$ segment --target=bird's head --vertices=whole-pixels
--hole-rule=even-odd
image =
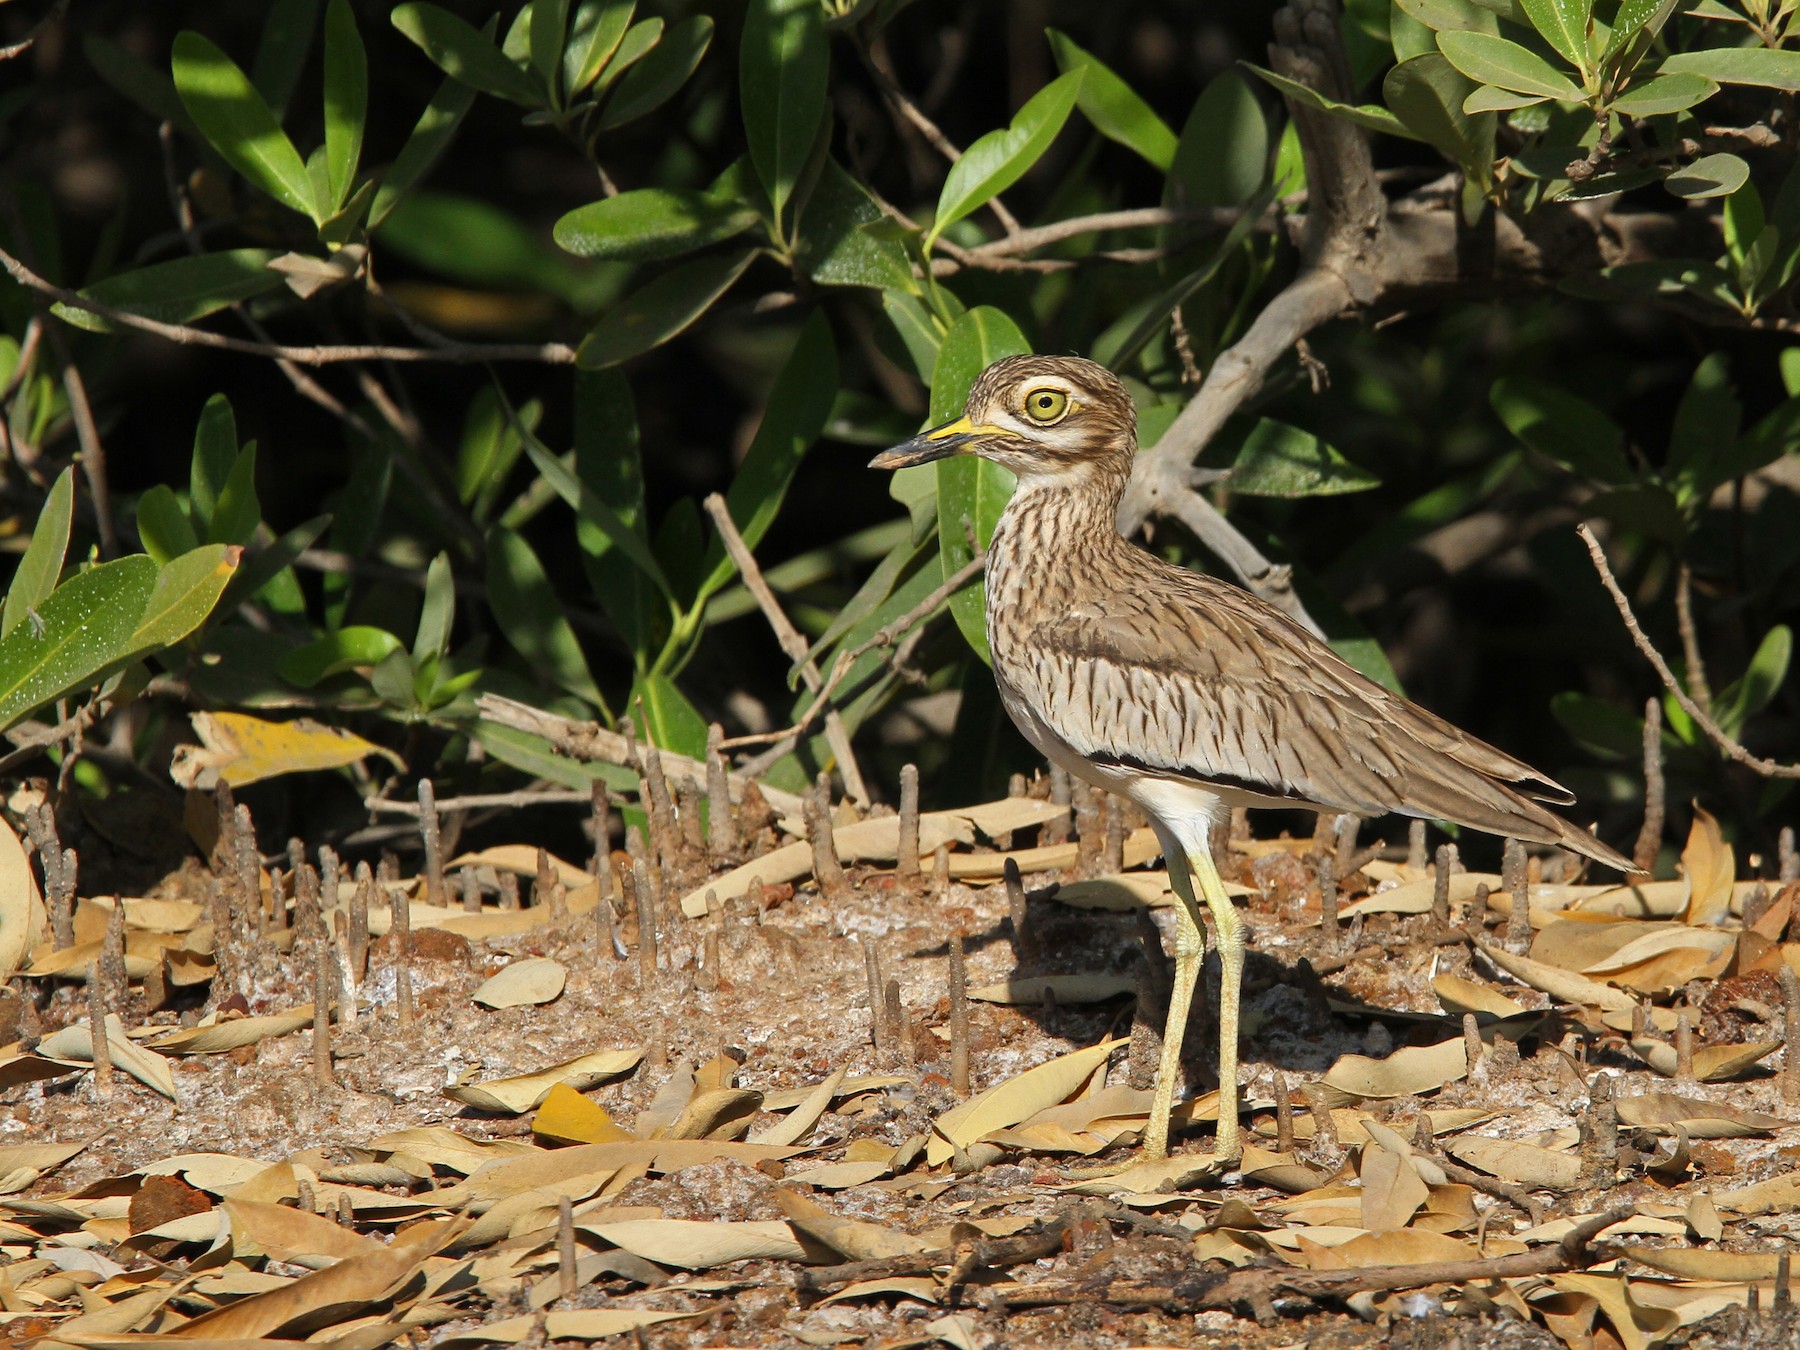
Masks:
[[[975,381],[960,418],[930,429],[878,455],[869,467],[892,470],[968,453],[986,458],[1012,471],[1022,482],[1097,476],[1099,482],[1122,484],[1129,476],[1136,447],[1136,417],[1130,398],[1122,383],[1106,368],[1084,358],[1029,356],[1007,357],[989,366]]]

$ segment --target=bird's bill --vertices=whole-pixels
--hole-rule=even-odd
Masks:
[[[895,470],[967,453],[975,443],[988,436],[1002,433],[1002,429],[990,426],[977,426],[966,416],[926,431],[881,453],[870,462],[870,469]]]

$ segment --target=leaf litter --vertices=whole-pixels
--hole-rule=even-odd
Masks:
[[[428,877],[340,878],[334,895],[220,850],[214,872],[186,868],[153,896],[75,900],[61,946],[29,868],[0,915],[0,953],[23,982],[0,1058],[0,1328],[15,1346],[508,1344],[634,1336],[643,1344],[988,1344],[1010,1340],[1291,1345],[1275,1316],[1380,1331],[1430,1309],[1482,1328],[1527,1321],[1575,1350],[1666,1345],[1719,1319],[1785,1316],[1800,1193],[1800,1073],[1782,1048],[1795,1016],[1797,887],[1744,880],[1714,821],[1698,812],[1679,879],[1627,887],[1534,882],[1522,906],[1493,878],[1377,859],[1339,882],[1350,902],[1321,924],[1316,887],[1258,881],[1318,861],[1305,841],[1237,839],[1224,867],[1256,934],[1245,1012],[1247,1152],[1223,1186],[1109,1195],[1084,1172],[1131,1164],[1148,1118],[1165,964],[1142,940],[1172,896],[1153,861],[1140,829],[1071,840],[1066,809],[1029,796],[921,818],[921,847],[944,850],[938,877],[900,878],[898,820],[840,809],[833,829],[853,884],[834,894],[813,880],[814,847],[772,825],[752,858],[715,858],[672,831],[650,845],[661,880],[634,908],[623,854],[605,878],[524,845],[459,858],[483,895],[459,907]],[[1178,1104],[1177,1123],[1200,1148],[1218,1101],[1207,1091]],[[1201,991],[1189,1081],[1206,1083],[1212,994]],[[956,933],[977,984],[953,1007],[949,939]],[[535,877],[533,904],[510,908],[500,874]],[[102,1008],[108,1075],[97,1076],[90,1012]],[[1030,883],[1021,896],[1000,883],[1011,861]]]

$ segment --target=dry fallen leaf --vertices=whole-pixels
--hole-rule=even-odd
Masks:
[[[176,747],[169,774],[182,787],[210,792],[222,782],[234,788],[281,775],[346,767],[374,754],[386,759],[403,772],[406,766],[392,751],[345,731],[304,718],[273,722],[241,713],[200,711],[191,714],[192,725],[202,744]]]
[[[1469,1135],[1450,1140],[1445,1146],[1446,1151],[1459,1160],[1488,1174],[1536,1188],[1555,1190],[1571,1190],[1580,1184],[1582,1165],[1578,1154],[1560,1152],[1524,1142]]]
[[[1750,1044],[1727,1044],[1701,1047],[1694,1051],[1692,1067],[1694,1079],[1703,1082],[1725,1081],[1739,1077],[1782,1046],[1779,1041]],[[1667,1077],[1677,1076],[1678,1056],[1676,1047],[1666,1042],[1645,1037],[1632,1040],[1632,1050],[1656,1072]]]
[[[551,1311],[542,1315],[527,1315],[483,1323],[467,1331],[434,1338],[432,1343],[436,1350],[474,1350],[493,1343],[508,1345],[538,1337],[551,1341],[574,1340],[597,1340],[640,1330],[663,1323],[706,1316],[706,1311],[688,1312],[609,1308]]]
[[[167,1055],[179,1055],[223,1053],[312,1026],[314,1019],[314,1004],[307,1003],[282,1013],[203,1022],[195,1027],[181,1029],[150,1042],[150,1048]]]
[[[749,1136],[750,1142],[777,1145],[799,1144],[827,1110],[844,1083],[847,1069],[840,1067],[814,1088],[779,1121]],[[773,1104],[775,1094],[766,1094],[761,1105],[765,1111],[781,1109]]]
[[[630,1133],[617,1125],[605,1109],[564,1083],[557,1083],[551,1089],[532,1120],[533,1134],[562,1143],[602,1143],[630,1139]]]
[[[918,1237],[884,1225],[846,1218],[832,1213],[815,1202],[784,1187],[776,1190],[775,1197],[790,1225],[798,1235],[824,1246],[845,1260],[873,1260],[914,1255],[930,1250],[929,1245]]]
[[[1115,1037],[1083,1050],[1066,1054],[996,1085],[936,1119],[926,1156],[932,1167],[950,1160],[957,1148],[971,1145],[990,1131],[1012,1127],[1045,1108],[1067,1100],[1098,1069],[1123,1040]]]
[[[553,1086],[563,1082],[577,1091],[585,1091],[609,1079],[630,1072],[644,1056],[643,1046],[588,1054],[532,1073],[475,1083],[460,1081],[444,1088],[444,1096],[479,1109],[515,1115],[531,1110],[541,1104]]]
[[[1319,1080],[1328,1106],[1346,1105],[1361,1100],[1421,1095],[1438,1089],[1467,1075],[1467,1053],[1463,1040],[1459,1037],[1428,1046],[1403,1047],[1381,1060],[1353,1054],[1340,1057]]]
[[[1779,1117],[1726,1104],[1667,1093],[1646,1093],[1616,1097],[1616,1107],[1620,1123],[1655,1129],[1681,1127],[1691,1139],[1747,1138],[1769,1133],[1795,1123]]]
[[[23,963],[27,954],[44,939],[47,917],[32,868],[17,835],[4,820],[0,820],[0,981],[8,980]]]
[[[1057,1004],[1086,1004],[1102,1002],[1135,991],[1137,978],[1126,974],[1093,973],[1020,977],[1004,983],[970,988],[966,997],[977,1001],[1019,1006],[1044,1004],[1046,991],[1053,994]]]
[[[1682,869],[1690,888],[1690,898],[1682,919],[1687,925],[1720,925],[1729,915],[1736,874],[1735,858],[1731,846],[1725,842],[1716,819],[1695,803],[1689,837],[1681,857]]]
[[[560,962],[544,957],[532,957],[514,961],[483,983],[471,996],[475,1002],[491,1009],[499,1009],[547,1004],[561,995],[567,981],[567,970]]]
[[[712,1222],[680,1219],[645,1219],[583,1226],[616,1246],[657,1264],[691,1270],[706,1269],[742,1260],[763,1259],[810,1261],[809,1252],[787,1222],[771,1221]]]

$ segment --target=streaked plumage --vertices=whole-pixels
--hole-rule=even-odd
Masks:
[[[1559,784],[1363,676],[1286,615],[1231,584],[1163,562],[1119,536],[1114,522],[1136,451],[1135,413],[1124,387],[1101,366],[1076,358],[1015,357],[994,364],[975,382],[962,419],[877,457],[876,467],[896,467],[953,453],[975,453],[1013,469],[1020,482],[989,547],[987,629],[999,691],[1010,716],[1039,750],[1075,775],[1132,798],[1150,815],[1181,892],[1191,863],[1214,913],[1225,961],[1230,1045],[1221,1044],[1221,1076],[1235,1104],[1235,973],[1229,944],[1239,925],[1207,856],[1209,827],[1232,806],[1297,806],[1369,816],[1395,811],[1567,848],[1624,871],[1628,860],[1533,800],[1573,801]],[[1219,1152],[1235,1152],[1235,1124],[1221,1111]],[[1190,893],[1183,907],[1199,929]],[[1154,1123],[1149,1150],[1160,1157]],[[1169,1038],[1180,1041],[1172,1009]]]

